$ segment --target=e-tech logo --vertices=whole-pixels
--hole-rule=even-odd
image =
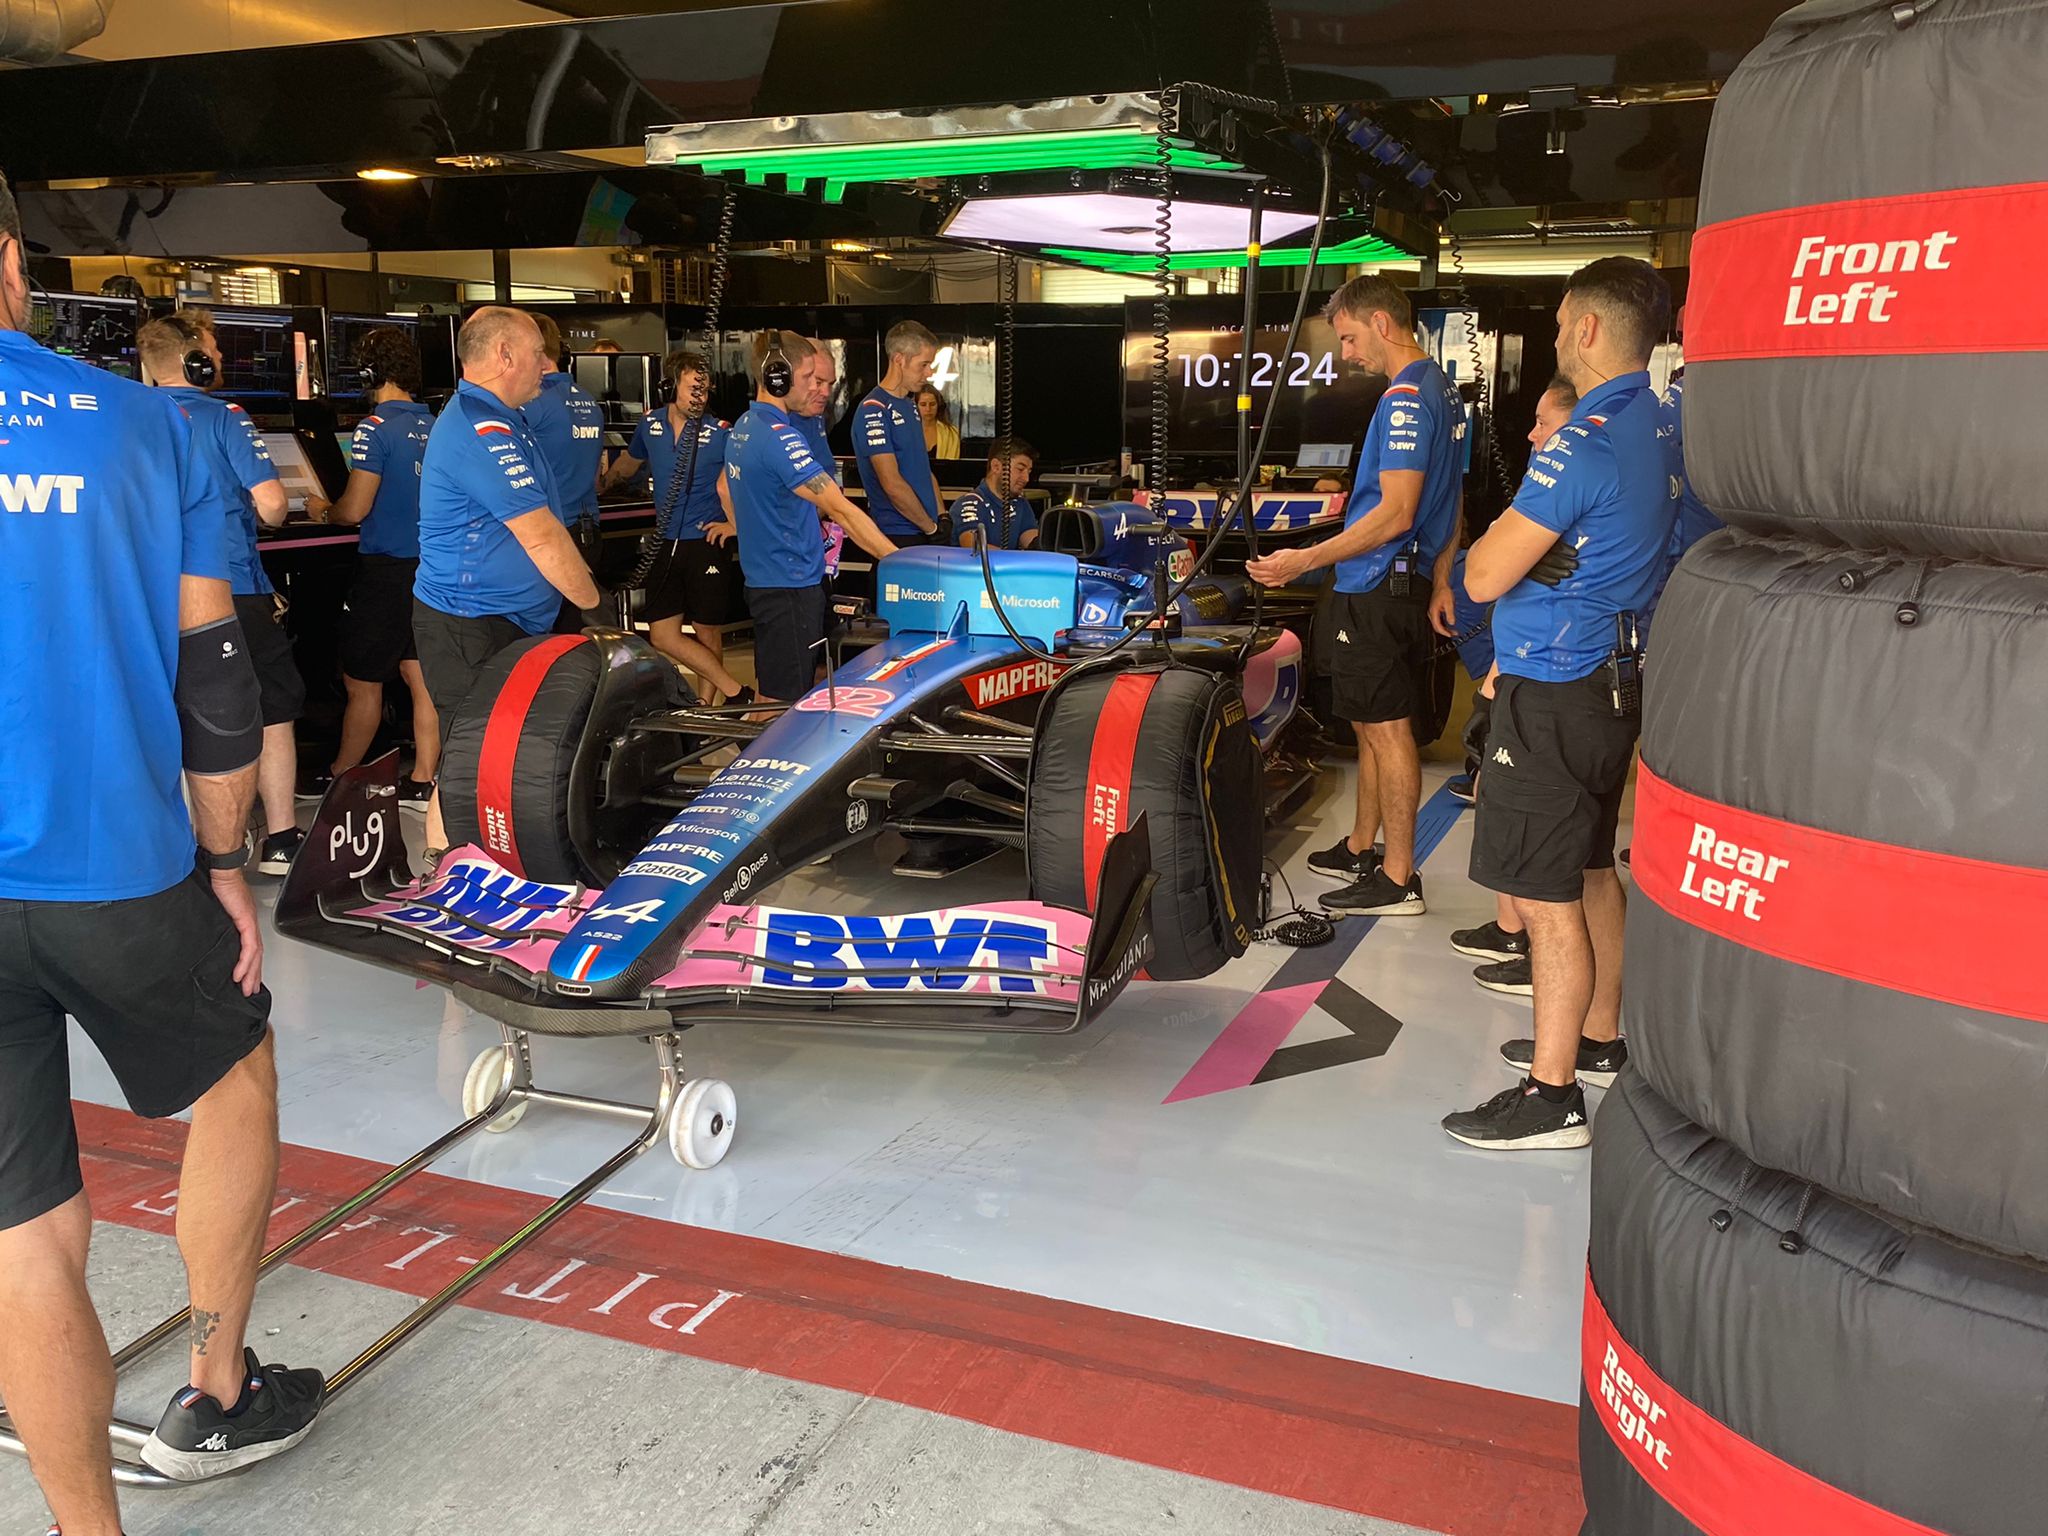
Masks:
[[[757,975],[762,986],[811,990],[919,991],[962,992],[975,989],[1011,994],[1041,992],[1045,984],[1035,973],[1052,965],[1058,936],[1053,925],[1013,916],[962,910],[896,917],[835,915],[764,909]],[[1018,974],[975,974],[992,969]]]
[[[0,474],[0,508],[11,514],[41,515],[49,511],[53,495],[61,515],[75,515],[79,512],[78,497],[86,483],[84,476],[43,474]]]
[[[1687,861],[1678,892],[1713,907],[1762,923],[1761,907],[1791,861],[1718,837],[1714,828],[1695,821],[1687,850]],[[1734,878],[1705,875],[1701,872],[1702,863],[1731,873]]]

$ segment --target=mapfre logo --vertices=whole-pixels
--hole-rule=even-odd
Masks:
[[[78,498],[86,483],[84,477],[73,475],[0,474],[0,509],[12,514],[42,515],[51,511],[53,503],[57,512],[63,515],[76,515],[79,511]]]
[[[1713,827],[1695,821],[1689,840],[1686,863],[1678,893],[1757,923],[1763,921],[1761,910],[1777,881],[1790,866],[1790,860],[1719,837]],[[1709,868],[1724,871],[1722,875],[1708,873]]]
[[[1048,689],[1068,669],[1055,663],[1042,661],[1029,661],[974,675],[966,679],[966,687],[976,709],[985,709],[1005,701],[1037,694]]]

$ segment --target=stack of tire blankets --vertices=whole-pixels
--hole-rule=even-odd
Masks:
[[[1729,82],[1716,106],[1688,299],[1685,445],[1694,490],[1731,525],[1690,552],[1658,611],[1646,674],[1646,725],[1635,821],[1626,1008],[1634,1065],[1598,1115],[1583,1364],[1582,1460],[1589,1536],[2032,1536],[2048,1530],[2048,282],[2048,0],[1818,0],[1789,12]]]

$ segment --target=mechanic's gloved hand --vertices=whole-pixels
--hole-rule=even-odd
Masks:
[[[1577,571],[1579,565],[1578,552],[1560,537],[1527,573],[1528,578],[1553,589]]]
[[[1489,731],[1492,700],[1483,695],[1475,696],[1474,705],[1463,732],[1462,745],[1465,757],[1468,763],[1482,760]]]
[[[616,628],[620,622],[616,592],[601,581],[595,583],[599,599],[592,607],[580,610],[581,621],[585,627]]]

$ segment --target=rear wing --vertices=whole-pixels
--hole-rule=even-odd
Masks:
[[[602,890],[523,880],[474,847],[454,850],[421,880],[411,875],[397,818],[397,757],[393,754],[336,776],[280,894],[275,921],[280,934],[404,974],[455,988],[479,1010],[546,1033],[553,1014],[566,1035],[632,1031],[631,1018],[649,1013],[725,1021],[1046,1033],[1069,1033],[1094,1022],[1152,957],[1149,901],[1156,882],[1144,819],[1113,839],[1105,852],[1096,916],[1035,902],[1002,902],[885,917],[796,911],[761,903],[717,906],[689,936],[673,966],[630,1001],[602,1006],[553,992],[549,972],[558,946],[583,918],[600,914],[631,923],[631,910],[605,908]],[[592,1029],[592,1014],[624,1015],[615,1029]]]

